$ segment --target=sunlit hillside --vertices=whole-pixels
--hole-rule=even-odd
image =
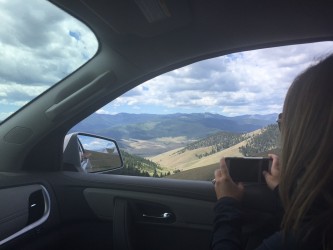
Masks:
[[[219,166],[219,162],[222,157],[234,156],[238,157],[245,156],[267,156],[267,153],[272,152],[278,154],[279,150],[278,142],[279,132],[277,125],[271,124],[264,128],[248,133],[221,132],[213,134],[207,137],[191,142],[184,147],[178,148],[150,158],[144,158],[130,154],[122,150],[122,154],[124,161],[124,167],[115,173],[120,174],[153,177],[195,180],[208,180],[212,179],[214,171]],[[170,138],[165,138],[166,142],[170,141]],[[174,140],[179,140],[179,138],[175,138]]]
[[[173,172],[170,176],[165,176],[165,178],[194,180],[204,180],[208,181],[214,178],[214,172],[219,166],[219,161],[221,157],[232,156],[256,156],[267,157],[268,153],[280,154],[279,141],[279,131],[276,125],[270,125],[260,130],[257,130],[245,136],[247,139],[225,150],[191,161],[191,165],[182,164],[183,168]],[[166,163],[164,167],[168,166],[172,160],[171,156],[176,155],[172,152],[169,152],[170,158],[160,155],[160,161]],[[191,155],[191,151],[184,151],[184,155]],[[195,154],[196,153],[192,152],[192,159],[194,158]],[[195,151],[200,151],[197,148]],[[208,149],[201,149],[204,151]]]
[[[179,171],[183,171],[204,166],[210,165],[219,162],[221,157],[232,156],[244,156],[239,150],[239,148],[246,145],[253,136],[259,135],[263,131],[260,129],[243,135],[246,139],[224,150],[211,154],[213,146],[204,147],[198,148],[191,150],[181,150],[184,148],[177,149],[149,158],[152,161],[160,165],[164,169],[171,172],[181,170]],[[208,156],[202,157],[197,157],[205,154]]]

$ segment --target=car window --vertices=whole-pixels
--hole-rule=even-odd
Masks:
[[[0,5],[0,117],[0,122],[4,120],[16,111],[39,95],[74,71],[90,59],[96,52],[98,48],[98,44],[95,36],[85,25],[47,1],[37,0],[26,1],[14,0],[1,0]]]
[[[279,153],[279,130],[276,122],[278,115],[282,110],[283,102],[288,88],[296,75],[331,52],[333,48],[333,42],[316,43],[286,46],[241,52],[201,61],[169,72],[148,81],[127,92],[99,110],[75,126],[71,131],[89,132],[116,139],[120,145],[125,166],[120,174],[166,178],[200,180],[211,180],[220,158],[230,156],[265,156],[269,153]]]

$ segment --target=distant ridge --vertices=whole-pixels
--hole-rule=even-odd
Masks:
[[[229,132],[242,133],[249,132],[263,127],[275,122],[277,114],[259,115],[246,115],[231,117],[227,117],[222,115],[209,113],[199,113],[185,114],[181,113],[161,115],[162,114],[136,114],[122,113],[111,115],[95,113],[77,124],[71,131],[78,131],[92,133],[113,138],[117,140],[130,139],[149,140],[164,137],[172,137],[185,136],[189,139],[199,139],[207,136],[211,134],[223,131]]]

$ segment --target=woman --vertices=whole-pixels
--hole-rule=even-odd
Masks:
[[[269,155],[273,160],[271,173],[264,172],[265,179],[270,189],[275,190],[279,189],[279,193],[284,210],[284,214],[281,225],[281,231],[274,234],[263,242],[257,249],[333,249],[333,54],[316,65],[312,66],[296,78],[289,89],[284,104],[281,125],[282,150],[281,159],[274,155]],[[242,198],[244,187],[240,184],[235,184],[230,177],[224,159],[220,159],[221,168],[215,171],[215,190],[218,201],[215,208],[216,216],[214,234],[212,245],[213,249],[241,249],[240,239],[241,231],[240,202]]]

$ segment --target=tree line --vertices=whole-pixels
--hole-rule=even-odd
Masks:
[[[199,158],[205,157],[210,155],[221,151],[237,144],[243,141],[244,140],[249,138],[249,136],[245,133],[220,132],[214,134],[202,139],[187,145],[187,146],[183,148],[183,149],[176,152],[178,154],[184,153],[187,150],[192,150],[204,147],[211,147],[211,150],[202,154],[196,154],[196,157]]]
[[[246,145],[239,148],[240,152],[245,156],[256,156],[260,154],[260,153],[267,152],[273,149],[279,148],[280,147],[279,142],[280,131],[279,130],[277,124],[272,124],[262,129],[260,134],[254,136],[250,139],[249,140]]]
[[[140,176],[161,178],[171,174],[170,171],[165,173],[161,172],[160,170],[162,169],[159,164],[156,163],[148,159],[143,158],[135,155],[130,154],[127,152],[123,150],[121,150],[121,154],[123,159],[123,168],[122,168],[115,172],[115,174],[122,175]]]

